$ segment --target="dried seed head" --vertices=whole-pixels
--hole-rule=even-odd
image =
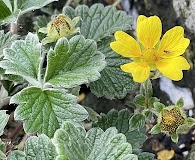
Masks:
[[[161,125],[162,131],[163,131],[171,135],[171,134],[175,133],[177,129],[180,125],[184,124],[185,118],[184,120],[184,116],[183,118],[179,109],[175,107],[176,108],[170,109],[172,110],[165,109],[163,110],[162,115],[162,119],[160,125]]]

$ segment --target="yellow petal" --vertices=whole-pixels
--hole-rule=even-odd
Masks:
[[[158,42],[161,36],[162,32],[162,24],[160,18],[156,16],[152,16],[147,18],[144,16],[139,16],[137,20],[137,28],[136,30],[138,39],[142,45],[146,48],[153,48]]]
[[[175,57],[170,59],[166,59],[158,60],[160,61],[156,62],[156,66],[159,71],[165,76],[170,79],[173,80],[177,81],[182,79],[183,78],[183,74],[182,70],[186,70],[190,69],[190,65],[189,64],[185,58],[181,56],[177,57]]]
[[[110,47],[117,53],[125,57],[140,57],[141,55],[141,50],[138,43],[137,42],[134,38],[122,31],[117,31],[114,36],[115,36],[116,41],[111,43],[110,42]]]
[[[140,15],[137,19],[137,24],[138,24],[144,20],[148,18],[147,17],[143,15]]]
[[[146,64],[148,63],[134,62],[130,62],[132,63],[128,63],[120,66],[123,71],[126,72],[131,73],[133,77],[133,79],[135,82],[139,82],[140,83],[146,81],[149,77],[150,71],[150,67]]]
[[[175,57],[183,54],[188,46],[190,42],[190,40],[186,38],[184,38],[184,31],[183,27],[179,26],[177,26],[167,31],[164,35],[159,46],[158,51],[158,55],[163,58],[166,58]]]

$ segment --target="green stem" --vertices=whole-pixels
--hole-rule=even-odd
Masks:
[[[17,34],[17,22],[14,22],[10,24],[10,31],[15,34]]]
[[[148,93],[149,89],[148,86],[149,88],[148,84],[150,80],[149,79],[147,80],[143,83],[142,84],[143,90],[144,88],[145,102],[146,106],[144,107],[149,108],[149,91]]]

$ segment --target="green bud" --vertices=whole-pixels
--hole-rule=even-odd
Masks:
[[[45,44],[53,42],[63,37],[67,37],[81,31],[80,30],[79,27],[75,28],[76,24],[82,19],[79,17],[75,17],[72,21],[68,16],[61,14],[60,14],[50,22],[47,25],[47,27],[41,28],[40,27],[39,32],[47,34],[47,37],[42,40],[42,43]]]

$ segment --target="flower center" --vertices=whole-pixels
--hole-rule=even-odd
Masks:
[[[162,117],[161,126],[163,130],[169,132],[169,134],[171,134],[175,132],[178,127],[184,123],[184,119],[181,115],[180,111],[175,108],[171,109],[170,111],[168,110],[164,110],[163,115],[162,113]]]
[[[156,57],[156,52],[158,52],[154,49],[145,49],[142,51],[142,55],[143,61],[147,63],[151,68],[155,68],[155,63],[158,59],[157,55]]]
[[[66,17],[62,15],[60,15],[53,20],[51,25],[54,27],[55,27],[55,28],[58,32],[60,35],[60,27],[64,26],[69,30],[71,30],[71,26],[70,25],[66,19]]]
[[[174,125],[174,124],[176,121],[176,119],[172,114],[164,112],[163,117],[163,119],[164,125],[168,125],[169,126]]]

